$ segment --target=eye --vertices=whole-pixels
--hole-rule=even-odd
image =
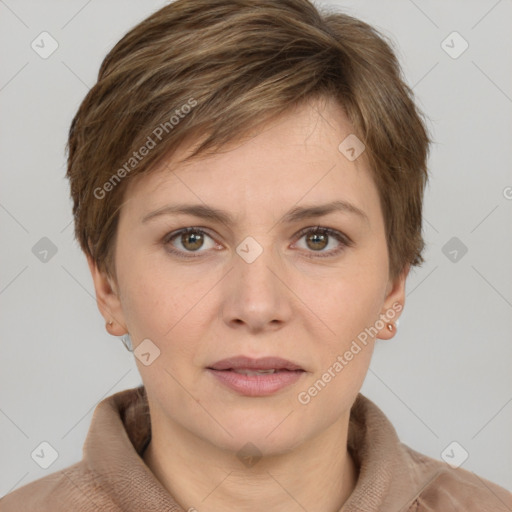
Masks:
[[[299,240],[305,237],[306,249],[310,249],[308,252],[318,253],[320,254],[307,255],[307,257],[327,257],[337,255],[347,247],[351,247],[353,244],[352,240],[342,233],[334,229],[318,226],[306,228],[299,233]],[[323,250],[330,245],[331,239],[333,239],[338,242],[338,247],[327,251]]]
[[[198,252],[201,253],[206,251],[199,251],[205,244],[206,237],[211,240],[211,244],[206,244],[206,250],[214,247],[215,243],[213,240],[203,229],[195,227],[189,227],[176,232],[174,232],[165,237],[164,242],[168,251],[182,257],[195,257],[194,255],[190,255],[190,253]],[[184,253],[189,253],[189,255],[184,255]]]
[[[175,232],[171,233],[164,238],[164,244],[169,252],[183,258],[190,258],[199,257],[203,253],[218,246],[211,236],[204,229],[197,227],[188,227]],[[306,228],[300,231],[298,235],[299,240],[305,237],[306,245],[306,251],[314,254],[308,254],[307,257],[328,257],[337,255],[347,247],[351,247],[353,243],[351,239],[339,231],[325,227],[318,226]],[[337,241],[337,247],[327,251],[323,250],[330,245],[331,239]],[[210,243],[206,243],[209,239]]]

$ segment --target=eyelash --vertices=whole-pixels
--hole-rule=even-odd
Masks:
[[[309,251],[314,255],[308,255],[305,257],[314,258],[331,257],[336,256],[349,247],[353,247],[353,241],[348,237],[342,233],[331,228],[319,226],[315,226],[302,229],[297,235],[297,241],[310,232],[317,234],[327,235],[336,239],[342,245],[338,248],[327,252],[322,253],[322,251]],[[200,257],[200,253],[206,251],[196,251],[199,253],[196,255],[191,251],[189,251],[190,255],[185,256],[183,251],[175,249],[171,243],[175,238],[187,233],[194,233],[203,234],[213,239],[204,229],[197,227],[189,227],[173,232],[165,236],[163,242],[167,249],[170,253],[182,258],[188,259]]]

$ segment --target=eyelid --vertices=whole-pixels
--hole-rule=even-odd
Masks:
[[[353,245],[353,240],[344,233],[336,229],[325,226],[319,225],[314,226],[310,226],[302,229],[298,232],[296,236],[300,238],[306,234],[312,232],[316,232],[325,233],[334,237],[340,238],[344,242],[348,245]]]

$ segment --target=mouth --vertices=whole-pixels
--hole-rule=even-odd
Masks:
[[[297,364],[281,358],[272,357],[256,359],[251,359],[244,356],[221,360],[206,369],[224,386],[239,394],[252,397],[259,396],[266,396],[277,392],[297,382],[307,372]]]
[[[208,369],[220,371],[231,371],[248,375],[253,374],[261,374],[274,373],[284,371],[305,371],[300,365],[289,360],[278,357],[265,357],[256,359],[245,356],[238,356],[221,360],[208,367]]]
[[[231,371],[235,373],[246,375],[259,375],[272,374],[280,372],[299,371],[304,371],[302,370],[297,370],[275,369],[257,370],[243,369],[231,369],[227,370],[219,370],[222,371]]]

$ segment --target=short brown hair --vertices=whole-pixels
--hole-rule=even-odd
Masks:
[[[101,269],[114,274],[113,250],[119,213],[127,180],[153,169],[187,140],[201,137],[201,141],[187,159],[219,148],[244,136],[257,125],[286,111],[301,102],[316,97],[335,98],[345,110],[356,134],[366,145],[365,154],[379,193],[386,230],[390,276],[395,278],[407,264],[422,265],[424,242],[421,234],[423,193],[427,180],[427,159],[430,140],[420,111],[414,103],[412,91],[404,82],[398,62],[390,43],[370,25],[343,13],[320,10],[307,0],[177,0],[159,10],[130,30],[106,56],[100,68],[97,82],[87,94],[73,120],[69,131],[67,176],[70,181],[76,235],[81,247]],[[146,146],[144,159],[133,155]],[[157,142],[156,135],[159,126],[162,137]]]

